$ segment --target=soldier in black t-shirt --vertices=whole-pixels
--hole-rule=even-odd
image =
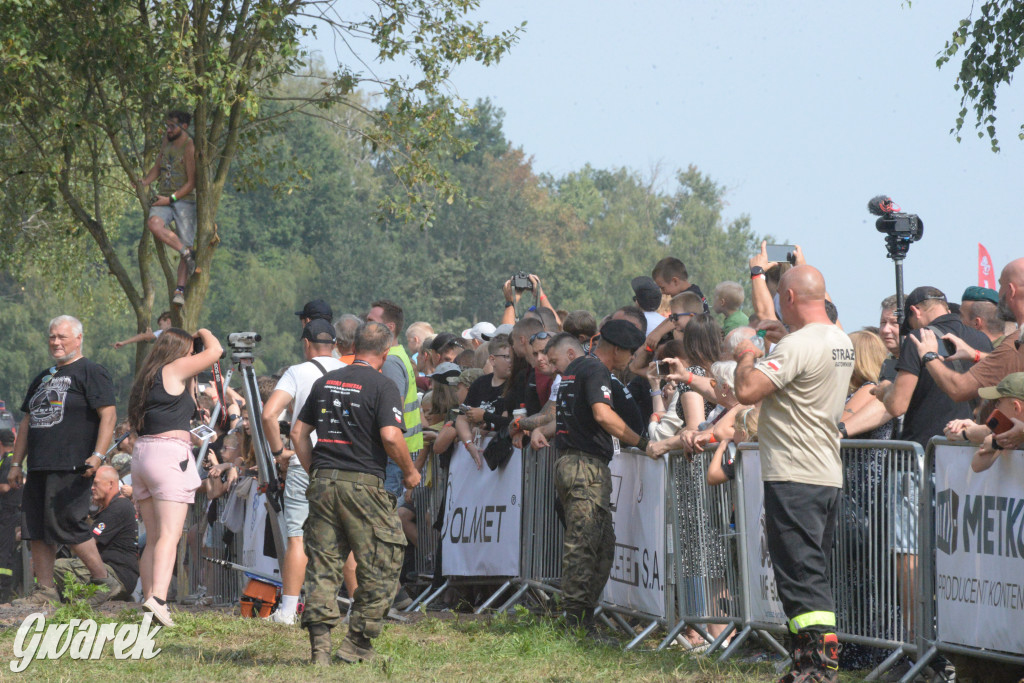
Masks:
[[[329,665],[331,654],[330,630],[342,621],[337,601],[343,564],[350,551],[355,555],[358,588],[354,596],[347,635],[337,653],[347,663],[372,659],[375,655],[371,640],[380,634],[385,615],[395,596],[406,542],[396,510],[396,498],[383,487],[388,457],[401,468],[406,489],[413,489],[420,481],[404,438],[403,401],[394,383],[380,372],[393,341],[389,329],[381,323],[366,322],[356,331],[354,363],[329,373],[314,383],[291,434],[298,461],[311,474],[307,495],[310,510],[304,527],[305,549],[309,559],[306,570],[307,598],[301,624],[309,630],[313,664]],[[310,436],[315,429],[318,439],[314,448]]]
[[[566,606],[567,622],[570,627],[584,627],[591,636],[595,634],[593,612],[610,572],[615,540],[610,508],[611,476],[608,464],[618,450],[620,442],[646,451],[647,440],[631,430],[613,408],[612,378],[608,367],[596,358],[586,357],[578,340],[570,334],[562,333],[553,338],[546,349],[546,355],[562,375],[557,401],[555,447],[559,455],[555,469],[556,490],[564,512],[566,527],[563,545],[562,572],[562,588]],[[625,356],[622,367],[628,362],[628,355],[643,342],[643,334],[627,321],[610,321],[601,330],[602,337],[597,354],[614,357]]]
[[[60,602],[53,582],[53,565],[58,544],[68,545],[89,569],[94,583],[105,585],[109,590],[97,592],[93,601],[96,605],[107,598],[117,582],[107,575],[87,520],[91,498],[91,479],[111,441],[116,419],[113,385],[105,368],[81,356],[82,325],[72,316],[59,316],[49,324],[49,353],[56,363],[32,381],[21,408],[25,415],[20,424],[7,482],[16,489],[24,484],[22,538],[31,541],[32,562],[37,584],[32,594],[15,602],[20,606],[39,606]],[[31,477],[23,477],[23,461],[31,468]]]

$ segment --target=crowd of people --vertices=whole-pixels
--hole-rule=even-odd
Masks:
[[[481,440],[492,434],[534,451],[554,447],[555,485],[565,527],[561,585],[566,624],[606,641],[593,616],[611,568],[614,546],[609,462],[625,447],[658,459],[670,451],[715,452],[708,465],[692,457],[686,475],[696,483],[724,484],[734,477],[729,443],[759,442],[768,547],[791,633],[792,668],[781,681],[836,681],[840,657],[829,565],[842,488],[856,492],[866,477],[885,477],[885,463],[843,469],[840,439],[908,440],[925,446],[934,435],[977,444],[971,467],[980,472],[1024,441],[1024,357],[1017,325],[1024,323],[1024,258],[1010,262],[1001,273],[998,290],[967,286],[958,303],[933,286],[918,286],[906,295],[902,320],[895,295],[880,302],[879,325],[846,331],[821,275],[796,248],[793,263],[770,263],[764,246],[749,260],[751,304],[743,314],[745,289],[739,282],[717,282],[708,301],[679,258],[662,258],[647,275],[631,279],[634,300],[611,312],[556,309],[536,275],[510,277],[502,289],[504,307],[500,318],[450,333],[423,321],[407,323],[402,306],[390,300],[373,301],[362,314],[335,315],[328,303],[315,299],[298,311],[301,361],[259,381],[261,412],[252,414],[239,394],[204,375],[221,357],[222,345],[207,329],[191,335],[161,316],[160,328],[117,343],[152,343],[134,379],[125,422],[118,425],[113,386],[105,369],[84,357],[82,324],[68,315],[49,324],[50,366],[28,386],[17,436],[0,434],[5,454],[0,471],[0,559],[11,565],[15,535],[30,541],[35,589],[21,604],[56,604],[65,571],[100,587],[89,600],[135,599],[166,627],[174,624],[168,603],[177,546],[197,490],[215,501],[255,473],[255,441],[261,431],[283,482],[281,599],[270,620],[308,629],[313,663],[331,661],[331,631],[343,621],[336,597],[343,588],[352,598],[347,633],[336,655],[348,663],[369,660],[389,608],[408,604],[409,544],[418,544],[413,495],[427,461],[465,452],[479,468],[491,466]],[[899,565],[900,604],[913,600],[917,568],[916,523],[905,522],[889,541]],[[894,515],[916,516],[921,482],[904,476],[894,490]],[[698,560],[709,578],[721,576],[726,550],[711,543]],[[689,524],[710,526],[706,510],[694,508]],[[262,430],[253,429],[248,415],[261,414]]]

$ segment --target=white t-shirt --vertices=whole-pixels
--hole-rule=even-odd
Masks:
[[[289,367],[282,376],[275,387],[275,391],[279,390],[284,391],[294,398],[294,406],[291,412],[292,417],[290,423],[294,427],[295,421],[306,401],[313,383],[325,374],[312,362],[307,361]],[[314,359],[328,372],[345,367],[346,364],[330,356],[319,356]],[[316,435],[315,431],[311,434],[312,444],[316,444]],[[297,456],[293,456],[289,464],[298,464]]]
[[[660,314],[655,311],[645,311],[644,314],[647,321],[647,327],[646,334],[649,335],[653,332],[653,330],[665,320],[665,316]]]
[[[786,481],[824,486],[843,487],[843,474],[837,425],[841,418],[854,365],[853,345],[848,336],[834,325],[815,322],[783,337],[770,354],[758,361],[755,367],[772,381],[778,389],[763,400],[759,419],[758,436],[763,481]]]
[[[548,400],[557,403],[558,394],[558,390],[560,386],[561,378],[561,374],[556,374],[551,386],[551,389]]]

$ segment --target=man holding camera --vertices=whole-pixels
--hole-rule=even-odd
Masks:
[[[942,391],[929,372],[922,372],[926,367],[937,361],[951,372],[964,373],[975,363],[974,359],[949,361],[944,359],[951,354],[945,348],[940,355],[938,346],[928,354],[918,354],[919,341],[927,331],[940,337],[946,334],[954,334],[979,352],[992,351],[990,340],[982,333],[965,325],[958,315],[950,313],[945,295],[937,288],[925,286],[914,289],[906,298],[906,317],[903,330],[912,330],[903,341],[896,367],[896,381],[883,381],[871,392],[883,401],[889,413],[894,417],[904,416],[901,439],[926,445],[933,436],[941,435],[945,426],[950,420],[970,417],[971,409],[968,403],[955,401]]]

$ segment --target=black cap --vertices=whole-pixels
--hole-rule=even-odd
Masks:
[[[462,346],[461,338],[449,332],[442,332],[436,335],[430,346],[431,350],[439,353],[448,347],[453,345]]]
[[[334,343],[336,340],[334,327],[331,323],[321,318],[314,318],[307,323],[304,328],[301,337],[315,343]]]
[[[10,429],[2,429],[0,432],[0,443],[9,446],[13,446],[15,442],[15,436],[14,432]]]
[[[309,319],[321,319],[326,320],[329,324],[333,319],[333,312],[329,304],[320,298],[306,303],[303,310],[296,312],[297,317]]]
[[[900,336],[907,336],[912,330],[909,322],[910,306],[918,307],[924,302],[930,300],[941,301],[948,304],[947,300],[943,292],[935,287],[927,286],[922,286],[916,288],[907,295],[904,307],[904,320],[900,328]]]
[[[652,278],[647,276],[640,276],[635,278],[630,282],[635,295],[635,300],[639,307],[646,311],[652,311],[657,310],[660,305],[662,298],[661,290]]]
[[[628,321],[615,319],[609,321],[602,326],[600,330],[601,339],[617,347],[626,349],[632,352],[637,350],[645,342],[645,336],[634,324]]]

